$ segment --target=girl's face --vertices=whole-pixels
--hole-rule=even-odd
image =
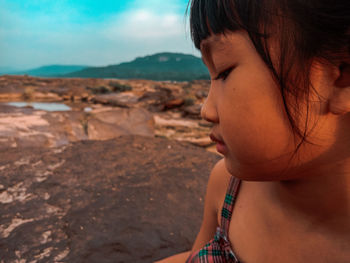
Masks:
[[[225,145],[223,152],[227,169],[232,174],[246,180],[278,180],[292,178],[292,174],[280,176],[288,164],[296,146],[295,137],[285,111],[280,89],[273,79],[272,74],[258,54],[248,36],[245,32],[236,32],[223,35],[213,35],[202,41],[201,46],[202,57],[209,70],[211,77],[211,87],[207,98],[202,108],[202,117],[209,121],[214,123],[212,134],[217,138],[223,141]],[[318,142],[328,142],[321,147],[317,146],[302,147],[297,156],[298,162],[293,164],[294,166],[313,160],[330,147],[330,138],[323,134],[333,134],[322,121],[317,129],[317,137],[322,138]],[[310,118],[314,119],[324,105],[318,103],[317,109],[311,112]],[[316,116],[311,116],[314,111]],[[323,95],[327,96],[326,91]]]

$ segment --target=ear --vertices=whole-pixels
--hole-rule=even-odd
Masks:
[[[334,114],[340,115],[345,114],[350,112],[350,62],[346,61],[341,64],[338,69],[339,74],[337,78],[334,83],[334,88],[333,93],[329,100],[329,111],[333,113]]]

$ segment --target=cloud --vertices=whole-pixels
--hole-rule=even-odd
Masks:
[[[126,59],[123,60],[129,60],[137,56],[142,56],[154,53],[167,51],[172,52],[190,53],[195,55],[199,54],[193,47],[189,34],[186,30],[185,16],[184,16],[186,5],[180,5],[180,1],[169,1],[149,0],[149,2],[136,0],[132,7],[112,18],[104,23],[102,34],[102,38],[113,44],[114,50],[111,54],[118,52]]]
[[[156,37],[159,40],[163,38],[176,37],[185,37],[184,23],[180,15],[173,13],[160,14],[149,10],[141,9],[124,13],[113,20],[107,25],[104,34],[111,39],[123,37],[124,39],[140,41],[140,40],[149,41],[149,40],[154,41]]]
[[[146,44],[156,43],[168,41],[169,45],[173,42],[179,42],[179,40],[188,43],[189,34],[186,30],[185,15],[185,11],[187,4],[187,0],[174,0],[170,1],[156,0],[150,0],[146,1],[142,0],[134,0],[127,10],[113,17],[108,21],[106,21],[103,32],[106,38],[119,42],[124,40]]]

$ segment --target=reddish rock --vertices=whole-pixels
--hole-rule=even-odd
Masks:
[[[63,100],[71,100],[71,96],[69,95],[64,95],[62,96]]]
[[[195,92],[195,95],[198,99],[202,99],[207,97],[208,96],[208,92],[204,90],[199,90]]]
[[[164,105],[169,101],[171,101],[174,99],[174,95],[172,94],[172,90],[162,87],[155,87],[156,90],[151,92],[145,92],[142,97],[140,97],[139,101],[143,103],[150,111],[155,112],[161,111],[164,109]]]
[[[180,98],[172,100],[165,102],[165,103],[163,107],[163,110],[167,110],[177,108],[183,105],[184,103],[184,99]]]
[[[98,95],[94,97],[93,98],[93,102],[117,107],[128,108],[137,103],[139,98],[139,97],[131,93],[115,93],[113,94]]]
[[[62,97],[54,93],[48,92],[44,93],[40,92],[33,92],[31,99],[35,101],[48,102],[55,102],[62,101],[63,99]]]
[[[81,141],[63,147],[47,149],[41,148],[8,149],[0,152],[0,212],[0,258],[2,262],[86,262],[93,263],[152,262],[173,254],[189,250],[200,227],[203,210],[204,195],[209,172],[219,157],[200,148],[188,144],[165,139],[136,136],[124,136],[114,140],[104,141]]]
[[[0,93],[0,101],[6,102],[13,101],[21,101],[22,99],[22,93]]]
[[[22,94],[26,97],[41,101],[48,101],[48,94],[53,97],[49,99],[57,101],[59,97],[72,108],[72,112],[56,113],[45,112],[39,114],[31,109],[23,108],[9,111],[6,107],[7,114],[1,114],[2,110],[0,106],[0,124],[0,148],[9,147],[30,147],[35,145],[45,147],[53,147],[66,144],[72,141],[92,139],[100,140],[113,138],[123,134],[141,134],[149,136],[163,136],[174,139],[188,141],[201,146],[208,144],[208,135],[211,127],[207,125],[200,125],[200,108],[209,89],[210,81],[172,82],[158,82],[146,80],[77,79],[45,78],[37,78],[26,76],[0,76],[0,101],[16,101],[23,100]],[[99,112],[103,112],[122,108],[131,112],[140,108],[149,110],[153,115],[157,114],[164,121],[153,129],[153,119],[141,114],[141,120],[136,119],[136,113],[131,115],[116,113],[114,120],[110,122],[106,121],[106,116],[94,117]],[[41,125],[32,125],[38,120]],[[99,92],[107,92],[107,94],[99,94]],[[20,114],[26,114],[26,118]],[[120,117],[122,121],[115,119]],[[130,124],[136,126],[131,128]]]
[[[97,112],[98,113],[91,112],[88,121],[88,135],[89,139],[96,140],[102,140],[115,138],[122,135],[134,134],[148,136],[154,136],[154,125],[153,116],[146,110],[139,108],[129,109],[117,108],[112,110]]]
[[[184,116],[196,119],[201,119],[201,111],[202,105],[198,104],[194,104],[196,105],[193,105],[185,107],[184,108],[183,113],[184,111]]]

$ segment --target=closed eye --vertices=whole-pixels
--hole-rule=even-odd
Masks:
[[[219,80],[219,79],[223,80],[227,80],[226,79],[235,67],[236,66],[233,66],[225,70],[218,74],[219,75],[215,78],[213,79],[215,80]]]

